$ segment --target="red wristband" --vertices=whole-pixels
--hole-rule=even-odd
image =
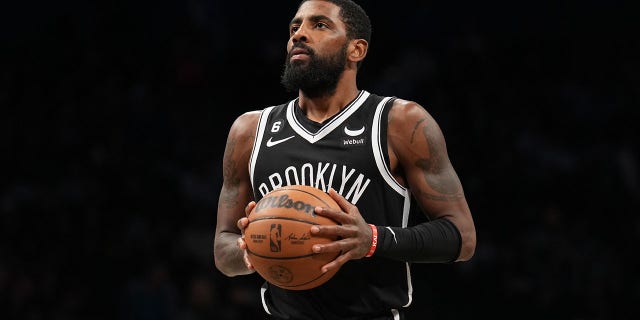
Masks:
[[[378,236],[377,233],[377,228],[375,225],[371,224],[369,224],[372,230],[372,239],[371,246],[368,252],[365,257],[371,257],[374,253],[377,247]]]

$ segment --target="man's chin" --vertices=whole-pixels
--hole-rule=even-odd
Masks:
[[[290,66],[289,67],[292,72],[307,72],[309,61],[303,60],[294,60],[290,62]]]

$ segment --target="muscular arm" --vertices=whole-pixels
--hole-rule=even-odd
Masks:
[[[228,276],[233,276],[252,273],[246,266],[243,260],[243,251],[237,245],[238,238],[242,236],[237,224],[239,219],[245,216],[245,207],[253,198],[248,168],[248,164],[254,140],[257,122],[259,118],[259,112],[250,112],[242,115],[236,119],[231,128],[227,140],[223,160],[223,182],[219,197],[217,215],[217,220],[213,246],[215,265],[222,273]]]
[[[469,207],[466,201],[461,183],[449,159],[444,138],[440,128],[432,116],[423,108],[415,102],[403,100],[397,100],[389,114],[389,127],[388,131],[389,139],[391,169],[398,180],[407,185],[423,211],[427,214],[431,221],[415,227],[411,230],[407,230],[409,236],[422,241],[431,241],[440,236],[444,239],[437,239],[438,245],[443,244],[450,245],[460,242],[458,256],[451,259],[451,261],[467,261],[475,254],[476,238],[475,228]],[[419,243],[414,247],[421,248],[430,247]],[[417,254],[429,255],[429,251]]]
[[[311,235],[326,236],[340,236],[340,240],[312,246],[315,253],[340,252],[339,257],[322,267],[324,271],[335,270],[350,260],[364,258],[373,250],[373,256],[411,262],[434,263],[444,263],[469,260],[474,254],[476,243],[476,235],[474,223],[459,179],[448,157],[444,137],[437,123],[421,106],[414,102],[397,99],[389,111],[388,120],[388,131],[389,168],[398,182],[408,187],[424,213],[428,216],[429,221],[408,228],[384,226],[369,227],[357,208],[334,190],[329,190],[329,194],[341,206],[340,210],[328,208],[316,208],[316,213],[338,221],[339,225],[318,225],[310,228]]]

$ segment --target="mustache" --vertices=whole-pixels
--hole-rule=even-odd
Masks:
[[[301,42],[297,42],[296,44],[295,42],[287,54],[287,59],[288,61],[291,57],[294,50],[294,49],[299,48],[305,50],[309,56],[313,56],[315,55],[315,51],[312,48]]]

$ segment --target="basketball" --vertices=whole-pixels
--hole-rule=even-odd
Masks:
[[[282,288],[292,290],[305,290],[317,287],[324,283],[334,276],[337,270],[321,273],[321,267],[336,258],[340,253],[321,253],[317,254],[312,251],[313,244],[325,244],[337,239],[310,235],[310,228],[314,225],[336,225],[335,221],[326,217],[316,215],[313,209],[317,206],[340,209],[339,205],[325,192],[313,187],[301,185],[293,185],[279,188],[268,193],[259,201],[250,213],[248,218],[250,222],[244,232],[244,239],[247,245],[248,258],[257,273],[270,283]]]

